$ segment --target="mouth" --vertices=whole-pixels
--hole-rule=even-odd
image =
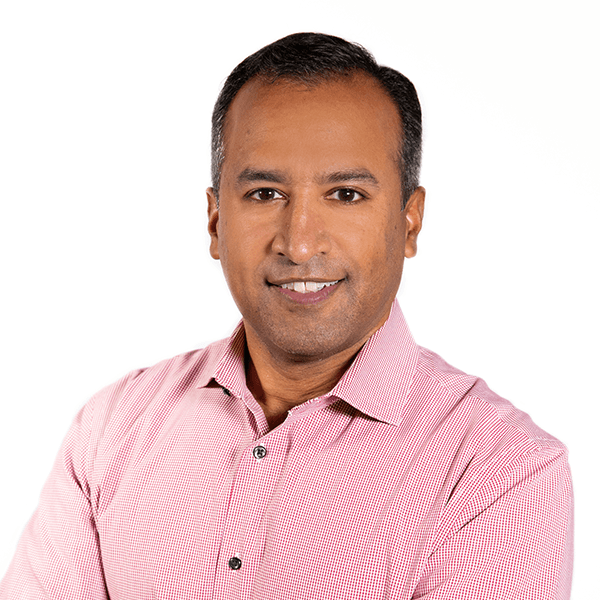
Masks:
[[[316,304],[328,298],[338,287],[343,280],[333,280],[331,281],[291,281],[279,283],[270,283],[269,285],[293,302],[301,304]]]
[[[303,294],[319,292],[326,287],[335,286],[341,280],[336,280],[334,281],[325,282],[305,281],[298,281],[283,283],[278,286],[283,289],[292,290],[295,292]]]

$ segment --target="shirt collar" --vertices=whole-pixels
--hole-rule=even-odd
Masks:
[[[374,333],[360,351],[350,367],[330,393],[341,398],[355,408],[375,419],[396,425],[401,422],[402,410],[406,402],[417,364],[419,353],[419,348],[412,337],[398,302],[394,300],[388,319],[381,328]]]
[[[411,335],[397,300],[394,300],[388,319],[381,328],[374,333],[360,351],[351,365],[336,385],[326,396],[334,396],[340,398],[361,412],[375,419],[396,425],[401,421],[402,409],[406,401],[417,363],[419,350]],[[213,380],[237,397],[243,398],[249,393],[246,385],[244,361],[245,349],[245,332],[242,320],[229,338],[217,343],[207,362],[203,374],[197,382],[198,387],[204,387]]]
[[[246,346],[243,319],[238,324],[231,336],[208,347],[208,356],[206,365],[196,383],[197,387],[205,387],[213,380],[236,397],[243,398],[247,390],[245,374],[245,352]]]

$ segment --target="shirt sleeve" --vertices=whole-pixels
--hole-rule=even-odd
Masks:
[[[97,534],[87,478],[89,465],[88,449],[93,409],[93,401],[80,411],[64,441],[49,478],[43,489],[38,508],[28,524],[19,542],[16,553],[5,577],[0,584],[0,599],[5,600],[84,600],[103,600],[108,598],[104,579]]]
[[[444,541],[430,557],[413,597],[420,600],[569,600],[571,584],[573,535],[572,526],[572,488],[566,450],[562,447],[538,450],[520,459],[507,470],[490,479],[473,497],[462,510],[454,528]]]

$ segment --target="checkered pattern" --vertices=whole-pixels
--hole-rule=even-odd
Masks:
[[[564,445],[535,426],[529,417],[489,390],[482,381],[456,370],[413,342],[397,303],[387,323],[366,344],[349,370],[330,393],[293,408],[283,424],[270,432],[262,410],[246,388],[244,372],[244,331],[241,325],[230,339],[133,373],[93,397],[76,418],[0,590],[0,599],[120,600],[247,599],[257,600],[428,599],[564,599],[569,597],[572,547],[571,483]]]

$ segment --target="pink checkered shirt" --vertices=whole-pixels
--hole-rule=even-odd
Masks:
[[[257,600],[428,599],[568,599],[572,564],[572,496],[565,447],[476,378],[460,372],[414,342],[396,303],[386,324],[372,336],[333,391],[291,409],[285,422],[270,432],[262,410],[246,388],[243,362],[245,341],[242,325],[229,339],[133,373],[93,397],[77,416],[42,494],[40,506],[27,527],[0,590],[0,599],[120,600],[249,599]]]

